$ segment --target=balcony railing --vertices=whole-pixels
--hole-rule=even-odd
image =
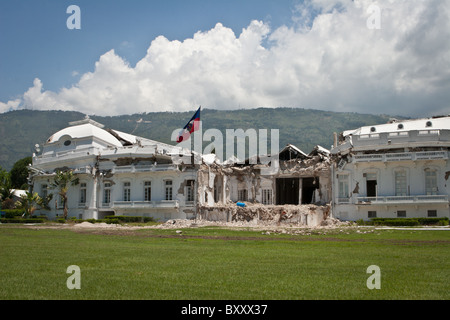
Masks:
[[[388,196],[366,197],[357,197],[357,205],[378,204],[406,204],[435,203],[448,203],[449,199],[448,200],[448,195],[417,195],[413,196]]]
[[[338,199],[337,197],[337,202],[340,204],[351,204],[351,199],[348,197],[339,197]]]
[[[86,147],[84,148],[74,149],[65,151],[57,152],[54,151],[42,154],[37,156],[33,159],[35,164],[41,164],[71,158],[79,158],[88,156],[97,155],[98,153],[98,148],[92,147]]]
[[[448,159],[448,151],[427,151],[425,152],[415,152],[395,153],[373,154],[361,154],[353,156],[353,162],[380,162],[403,161],[408,160],[412,161],[419,160],[429,160],[444,159]]]
[[[112,172],[115,173],[132,173],[139,172],[168,171],[172,171],[177,170],[177,166],[171,164],[168,164],[164,165],[144,165],[146,166],[141,165],[136,166],[132,165],[126,166],[118,166],[114,167]]]
[[[114,208],[123,208],[121,209],[130,208],[139,209],[154,208],[158,208],[162,209],[167,208],[178,208],[179,206],[179,201],[177,200],[161,200],[159,201],[115,201],[113,202],[111,207]]]

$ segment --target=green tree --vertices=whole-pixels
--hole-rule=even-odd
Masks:
[[[1,201],[4,201],[12,198],[12,187],[11,183],[10,174],[4,169],[0,166],[0,195]]]
[[[21,195],[20,199],[16,203],[16,208],[24,210],[27,217],[31,217],[37,208],[42,206],[43,202],[42,198],[36,193],[26,192],[26,194],[25,195]]]
[[[68,200],[68,190],[70,186],[74,186],[79,184],[79,179],[75,175],[71,169],[66,171],[57,171],[54,181],[51,183],[50,188],[55,189],[61,198],[63,202],[63,210],[64,216],[63,214],[64,219],[67,219],[68,212],[68,208],[67,204]]]
[[[31,157],[26,157],[17,161],[13,166],[10,172],[10,176],[12,187],[16,189],[20,189],[27,190],[28,188],[28,167],[32,162],[32,157],[30,156]]]

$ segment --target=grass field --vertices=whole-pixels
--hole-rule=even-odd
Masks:
[[[121,300],[133,299],[168,300],[268,300],[339,299],[350,300],[411,299],[446,300],[450,298],[450,288],[448,280],[450,275],[450,231],[378,230],[370,228],[338,229],[324,232],[318,231],[296,235],[282,234],[262,234],[261,230],[233,230],[215,227],[184,229],[182,235],[176,234],[174,230],[161,230],[147,229],[130,231],[55,229],[35,228],[10,225],[0,225],[0,300],[84,299]],[[68,290],[66,283],[71,274],[66,272],[70,265],[80,266],[81,289]],[[370,265],[379,265],[381,289],[369,290],[365,282],[372,275],[366,272]]]

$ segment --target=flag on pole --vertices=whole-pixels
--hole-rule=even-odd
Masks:
[[[177,138],[177,143],[188,140],[191,134],[195,131],[199,129],[200,125],[200,111],[201,107],[199,107],[199,108],[196,112],[191,119],[180,132]]]

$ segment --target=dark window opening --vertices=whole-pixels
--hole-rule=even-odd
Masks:
[[[294,204],[295,205],[299,204],[299,178],[277,178],[276,181],[276,205]]]
[[[319,201],[321,199],[315,199],[315,190],[319,188],[319,183],[318,178],[310,177],[312,178],[303,178],[302,181],[302,195],[301,204],[309,204],[314,203]]]
[[[427,216],[430,217],[437,217],[437,210],[428,210],[427,212]]]
[[[366,183],[367,191],[367,197],[376,197],[377,195],[377,181],[375,180],[367,180],[367,185]]]
[[[397,217],[406,217],[406,211],[404,210],[398,210],[397,213]]]
[[[368,211],[368,218],[376,218],[377,216],[376,211]]]

